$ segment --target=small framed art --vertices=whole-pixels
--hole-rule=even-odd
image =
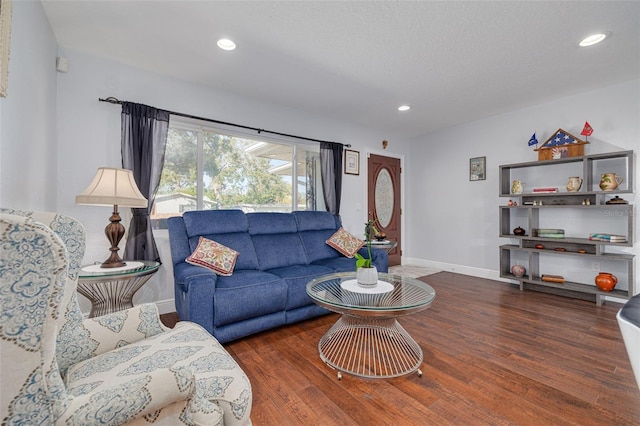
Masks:
[[[359,175],[359,152],[354,150],[345,149],[344,154],[344,170],[345,174]]]
[[[470,170],[469,179],[470,181],[485,180],[486,178],[486,157],[476,157],[470,159]]]

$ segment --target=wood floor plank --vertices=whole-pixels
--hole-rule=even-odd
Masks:
[[[424,351],[423,376],[412,375],[386,380],[363,379],[344,374],[342,380],[337,379],[336,372],[321,361],[318,354],[318,341],[340,316],[332,314],[258,334],[226,344],[227,349],[249,376],[253,389],[252,421],[257,425],[511,425],[640,425],[640,391],[635,381],[615,317],[621,305],[609,302],[600,307],[591,302],[531,291],[521,292],[516,286],[490,280],[444,272],[421,278],[436,289],[436,299],[430,309],[398,319],[402,325],[416,340]],[[176,317],[163,316],[163,321],[176,323]]]

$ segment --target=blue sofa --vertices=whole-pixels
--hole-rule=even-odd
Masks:
[[[176,309],[180,320],[187,320],[199,324],[223,343],[265,330],[325,314],[327,310],[316,305],[306,294],[306,283],[315,278],[328,273],[355,271],[355,259],[346,257],[325,243],[341,226],[340,219],[328,212],[312,211],[298,211],[290,213],[245,213],[240,210],[206,210],[185,212],[183,216],[168,218],[168,223],[174,278]],[[195,249],[201,236],[215,241],[239,252],[232,276],[220,276],[206,268],[189,264],[185,260]],[[372,249],[372,261],[380,272],[388,272],[388,256],[385,250]],[[359,251],[365,256],[366,247]]]

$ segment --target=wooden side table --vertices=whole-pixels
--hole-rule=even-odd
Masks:
[[[91,302],[92,306],[89,317],[99,316],[133,307],[132,299],[134,295],[158,270],[160,263],[153,261],[127,261],[127,266],[120,268],[102,268],[98,265],[89,265],[80,269],[77,288],[79,293],[88,298]]]

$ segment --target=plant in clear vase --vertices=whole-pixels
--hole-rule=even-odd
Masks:
[[[377,285],[378,277],[377,268],[372,264],[371,247],[371,238],[372,234],[377,233],[375,227],[373,220],[369,220],[365,224],[364,234],[365,238],[365,244],[367,248],[367,256],[366,258],[358,253],[353,256],[356,258],[356,278],[359,285],[366,287],[371,287]]]

